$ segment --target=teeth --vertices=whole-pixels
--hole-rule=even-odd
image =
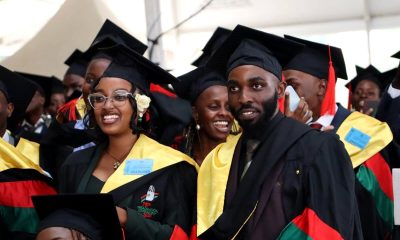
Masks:
[[[243,115],[250,115],[254,112],[242,112]]]
[[[118,117],[118,115],[106,115],[102,117],[106,120],[111,119],[117,119]]]
[[[218,121],[214,122],[214,125],[225,127],[228,126],[228,121]]]

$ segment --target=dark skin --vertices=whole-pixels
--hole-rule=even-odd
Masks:
[[[380,89],[378,85],[373,81],[372,80],[364,79],[359,82],[356,86],[353,92],[352,97],[352,105],[355,110],[359,111],[363,111],[363,105],[364,105],[366,101],[379,101],[380,99]]]
[[[228,87],[229,105],[239,123],[242,127],[244,131],[253,129],[261,121],[265,119],[264,104],[275,97],[276,92],[279,98],[284,97],[285,83],[280,81],[275,75],[259,67],[252,65],[242,65],[230,70],[228,77]],[[278,105],[276,105],[271,117],[275,116],[279,110],[278,109]]]
[[[200,125],[200,130],[198,130],[198,137],[194,141],[193,153],[195,161],[200,165],[207,154],[219,144],[226,141],[226,139],[230,132],[233,121],[233,117],[229,110],[227,86],[215,85],[210,87],[209,87],[202,92],[196,100],[192,108],[194,120],[195,118],[196,123]]]
[[[7,127],[7,118],[11,117],[12,113],[14,109],[14,105],[11,103],[9,103],[6,97],[2,91],[0,91],[0,137],[1,137],[5,134]]]
[[[66,89],[65,89],[67,98],[68,97],[70,97],[75,90],[77,90],[82,91],[83,85],[85,81],[85,79],[81,76],[74,74],[66,74],[63,79],[63,84],[65,85]]]
[[[41,116],[44,112],[45,97],[42,95],[41,95],[39,91],[36,91],[36,92],[26,110],[26,114],[25,118],[27,122],[33,125],[37,123]]]
[[[75,230],[62,227],[48,227],[50,228],[46,228],[39,232],[37,236],[36,235],[36,240],[87,240],[90,239],[86,237],[86,236],[79,232]]]
[[[107,69],[111,62],[111,60],[103,58],[97,58],[90,61],[87,67],[87,70],[84,83],[82,87],[82,94],[85,102],[88,107],[89,103],[87,102],[87,98],[90,93],[91,84],[97,79],[101,77],[106,69]]]

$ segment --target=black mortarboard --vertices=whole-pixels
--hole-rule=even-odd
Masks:
[[[400,51],[398,51],[398,52],[392,55],[391,57],[395,58],[400,59]]]
[[[367,80],[365,79],[372,81],[378,85],[381,91],[384,89],[384,85],[381,81],[381,72],[376,68],[372,65],[369,65],[368,67],[364,69],[364,68],[357,66],[356,65],[356,69],[357,75],[345,85],[348,89],[351,84],[351,90],[354,91],[361,80]]]
[[[226,85],[226,80],[224,76],[218,72],[204,66],[201,66],[196,69],[189,72],[177,78],[181,80],[173,85],[175,91],[179,97],[186,99],[193,104],[201,93],[206,89],[211,86],[218,85]]]
[[[84,53],[77,49],[66,59],[67,60],[63,63],[65,64],[69,66],[69,67],[66,72],[66,74],[73,74],[78,75],[84,78],[86,73],[87,64],[88,64],[87,60],[84,59],[82,55]]]
[[[202,50],[202,55],[197,58],[192,64],[193,65],[197,67],[198,67],[205,64],[216,50],[219,48],[229,35],[232,31],[225,28],[219,27],[214,31],[214,32]]]
[[[150,83],[159,84],[171,84],[177,81],[175,77],[163,69],[140,54],[127,48],[123,45],[118,45],[109,50],[113,51],[114,58],[108,68],[104,72],[102,77],[116,77],[124,79],[130,82],[135,86],[139,88],[146,93],[149,93]]]
[[[36,91],[37,87],[35,84],[22,76],[9,70],[6,68],[0,65],[0,89],[6,96],[9,102],[14,103],[14,108],[13,112],[11,116],[7,122],[7,128],[13,132],[16,128],[19,123],[24,117],[26,108],[27,108],[32,98]]]
[[[398,71],[398,68],[393,68],[393,69],[383,72],[382,72],[380,77],[381,81],[382,90],[386,89],[386,88],[394,79]]]
[[[113,200],[112,195],[108,194],[60,194],[56,195],[32,196],[32,200],[40,220],[38,232],[49,227],[62,227],[76,230],[94,240],[122,239],[121,229]]]
[[[219,49],[215,52],[206,65],[221,72],[224,75],[234,68],[241,65],[255,65],[275,75],[280,81],[282,77],[282,66],[286,64],[295,54],[303,48],[303,45],[283,38],[278,36],[260,31],[240,25],[238,24]]]
[[[36,75],[38,74],[27,73],[17,72],[17,73],[30,80],[31,80],[38,85],[38,89],[39,89],[43,90],[42,94],[43,93],[45,97],[45,103],[44,105],[45,107],[49,105],[51,96],[53,92],[53,88],[58,89],[61,87],[60,84],[62,85],[61,81],[55,77],[54,76],[48,77],[50,76]],[[55,92],[59,92],[58,90]]]
[[[322,79],[328,79],[329,65],[329,54],[331,54],[332,64],[334,68],[335,72],[337,78],[347,79],[347,75],[345,63],[343,55],[341,49],[336,47],[330,46],[323,44],[305,40],[291,36],[285,35],[284,38],[301,43],[307,46],[286,65],[285,64],[284,69],[289,69],[301,71]]]
[[[111,48],[117,45],[122,45],[129,49],[130,49],[142,55],[147,50],[147,46],[143,43],[134,37],[112,22],[107,19],[106,20],[99,31],[94,40],[87,51],[83,55],[85,59],[89,60],[98,54],[103,54],[110,55],[114,52],[108,50]]]

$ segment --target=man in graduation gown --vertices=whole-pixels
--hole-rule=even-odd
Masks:
[[[302,124],[284,116],[278,110],[277,99],[283,97],[285,85],[282,81],[281,65],[286,63],[293,55],[301,49],[302,45],[282,38],[239,25],[233,31],[221,48],[217,50],[207,65],[228,75],[228,86],[229,104],[234,115],[243,129],[243,134],[231,139],[215,148],[205,159],[200,169],[198,179],[197,216],[197,235],[199,239],[356,239],[360,239],[357,206],[354,193],[354,176],[349,158],[342,144],[336,136],[316,131]]]
[[[376,116],[379,120],[387,122],[391,128],[396,142],[400,144],[400,68],[398,67],[393,78],[392,76],[392,82],[385,91],[382,96],[378,110]],[[400,52],[398,52],[391,57],[394,57],[400,59]],[[400,67],[400,62],[399,65]]]
[[[305,44],[304,50],[293,58],[284,68],[284,75],[287,83],[293,86],[300,97],[304,97],[313,113],[313,122],[309,125],[314,128],[322,129],[330,125],[333,126],[333,132],[339,135],[351,159],[356,179],[355,188],[359,209],[364,239],[385,239],[390,237],[394,222],[393,201],[393,193],[391,169],[399,159],[398,148],[392,141],[393,136],[388,125],[374,118],[356,111],[352,113],[335,102],[335,85],[336,77],[347,79],[345,64],[341,49],[285,35],[285,38]]]
[[[38,146],[31,142],[25,139],[15,139],[12,132],[23,118],[25,110],[36,90],[35,84],[19,75],[1,66],[0,67],[0,133],[2,137],[0,140],[0,239],[16,239],[20,240],[29,239],[34,239],[39,219],[36,214],[31,199],[31,195],[44,194],[55,194],[51,180],[38,164]]]

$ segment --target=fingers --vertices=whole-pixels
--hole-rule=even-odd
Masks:
[[[371,116],[374,110],[373,108],[369,108],[364,114]]]
[[[322,131],[328,132],[334,130],[334,126],[332,125],[328,125],[330,126],[322,127],[321,130]]]

